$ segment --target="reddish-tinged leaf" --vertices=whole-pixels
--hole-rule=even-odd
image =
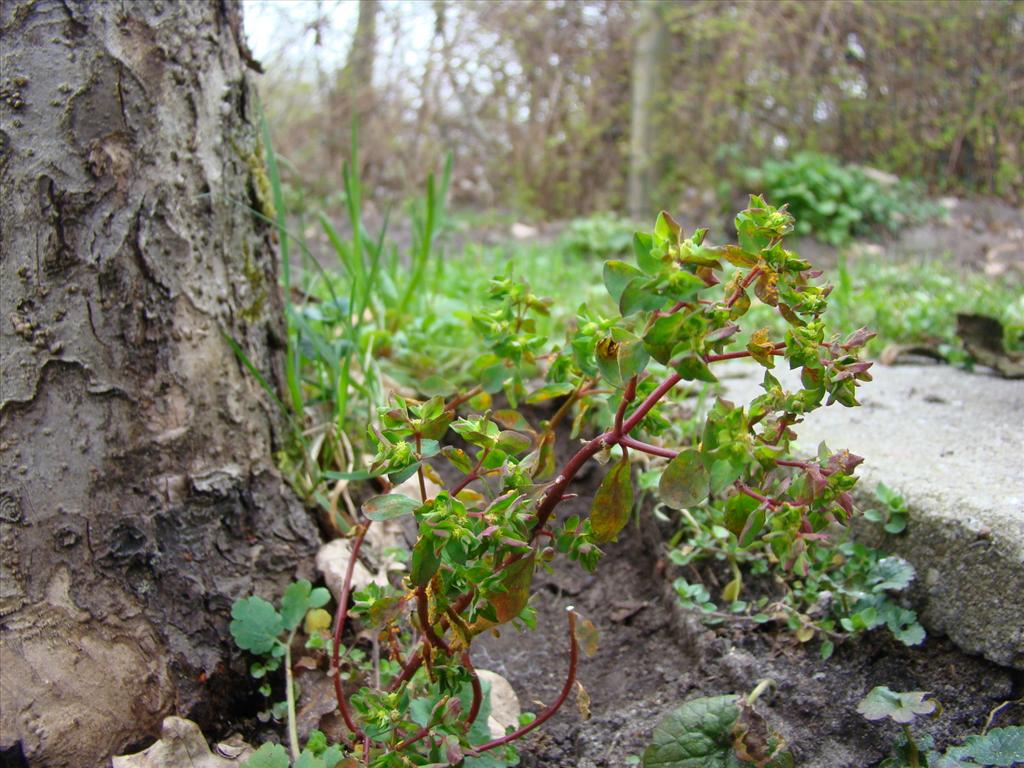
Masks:
[[[762,272],[755,285],[755,292],[759,299],[766,304],[773,306],[778,305],[779,295],[777,287],[778,277],[776,273],[772,272]]]
[[[774,345],[769,336],[770,332],[768,328],[764,327],[754,332],[746,348],[753,358],[759,363],[770,369],[774,367],[774,361],[773,357]]]
[[[633,491],[628,460],[623,459],[614,466],[605,477],[594,497],[591,513],[591,524],[596,542],[601,543],[617,540],[619,534],[628,521],[633,505]]]
[[[594,624],[589,620],[585,619],[577,623],[575,631],[576,638],[585,655],[589,658],[594,656],[598,649],[599,634]]]
[[[535,554],[532,552],[527,556],[515,561],[505,568],[502,584],[506,591],[493,592],[486,596],[495,609],[499,623],[505,623],[518,616],[526,605],[529,597],[529,590],[534,570]]]
[[[660,482],[659,489],[662,500],[672,507],[680,509],[696,506],[708,497],[710,477],[699,453],[695,450],[690,449],[681,452],[666,466]]]

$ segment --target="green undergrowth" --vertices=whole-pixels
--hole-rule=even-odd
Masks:
[[[924,260],[896,263],[877,258],[842,258],[837,268],[826,271],[823,277],[834,286],[831,300],[836,330],[850,332],[865,325],[879,334],[869,342],[867,349],[869,356],[878,357],[886,348],[896,345],[916,348],[961,366],[970,366],[971,361],[956,333],[957,313],[985,315],[999,320],[1005,329],[1004,345],[1009,350],[1024,350],[1024,283],[1012,278],[994,278],[974,272],[963,271],[940,260]],[[754,309],[758,320],[770,327],[778,325],[775,316],[759,307]]]
[[[723,587],[691,575],[709,571],[686,569],[673,583],[682,606],[701,612],[706,624],[739,623],[776,626],[791,631],[800,643],[817,642],[821,658],[828,659],[838,644],[869,630],[884,629],[903,645],[919,645],[926,635],[913,610],[902,605],[901,596],[915,578],[915,568],[907,561],[854,541],[847,529],[837,529],[818,538],[811,537],[798,555],[785,560],[771,544],[771,537],[756,538],[736,507],[747,502],[732,497],[722,502],[713,502],[682,511],[681,527],[669,543],[669,561],[682,568],[693,565],[721,563],[730,575]],[[877,508],[864,513],[871,520],[885,525],[887,532],[900,533],[905,525],[905,500],[881,484],[876,491]]]
[[[779,204],[787,204],[796,219],[796,233],[811,236],[837,247],[848,244],[854,237],[869,234],[878,229],[896,230],[908,224],[934,217],[941,209],[923,197],[922,186],[910,182],[888,177],[851,165],[842,165],[836,158],[812,152],[801,152],[786,160],[768,160],[760,168],[747,171],[744,187],[761,189],[768,198]]]

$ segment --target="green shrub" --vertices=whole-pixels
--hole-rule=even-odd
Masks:
[[[888,184],[861,168],[850,165],[841,165],[834,158],[811,152],[802,152],[785,161],[767,160],[760,169],[748,170],[746,184],[760,187],[765,196],[780,204],[787,204],[796,221],[796,233],[806,235],[811,234],[824,242],[837,246],[848,243],[853,237],[866,234],[880,227],[895,231],[905,224],[934,215],[935,207],[920,200],[921,193],[915,185],[901,181]]]

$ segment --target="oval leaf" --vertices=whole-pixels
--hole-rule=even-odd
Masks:
[[[594,496],[590,519],[595,541],[601,543],[617,540],[619,534],[628,521],[633,505],[633,491],[630,474],[630,467],[627,460],[621,460],[608,472]]]
[[[517,617],[526,605],[529,597],[529,590],[534,570],[535,555],[532,551],[529,555],[513,562],[506,569],[501,583],[504,588],[502,592],[493,592],[487,595],[488,599],[495,609],[499,623],[505,623]]]
[[[614,260],[605,262],[603,273],[605,286],[613,300],[617,305],[627,284],[633,279],[643,274],[640,269],[625,262]]]
[[[400,517],[411,513],[422,505],[421,502],[403,494],[387,494],[373,497],[366,501],[362,506],[363,513],[371,520],[381,521]]]
[[[427,585],[439,567],[440,561],[440,555],[435,549],[435,538],[421,534],[412,551],[410,571],[410,579],[414,586],[422,587]]]
[[[709,491],[709,474],[698,451],[691,449],[680,453],[670,461],[664,471],[659,485],[659,489],[662,500],[670,506],[681,509],[698,505],[707,498]]]

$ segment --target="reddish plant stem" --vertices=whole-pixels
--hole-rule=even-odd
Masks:
[[[727,360],[738,359],[753,356],[749,351],[744,350],[735,352],[713,355],[705,355],[704,359],[706,363],[712,363]],[[772,355],[784,355],[785,342],[775,343]]]
[[[361,527],[354,540],[339,599],[333,634],[332,647],[332,667],[334,679],[334,687],[339,709],[347,727],[358,738],[368,739],[352,717],[343,688],[340,673],[340,645],[346,621],[354,569],[363,540],[372,521],[369,521]]]
[[[808,469],[814,466],[810,462],[793,460],[787,460],[777,459],[775,462],[777,465],[804,469]]]
[[[575,681],[578,661],[578,645],[575,634],[576,615],[573,609],[568,608],[568,631],[570,643],[570,652],[569,667],[566,680],[561,692],[556,700],[537,716],[535,720],[512,733],[473,748],[472,752],[477,754],[498,747],[516,740],[524,736],[541,725],[553,716],[567,699]]]
[[[635,375],[630,378],[626,384],[624,392],[616,413],[614,422],[614,426],[612,434],[613,438],[617,440],[621,438],[623,434],[623,421],[626,408],[632,403],[636,396],[637,376]]]
[[[403,683],[409,680],[423,664],[424,654],[429,649],[425,639],[421,649],[415,652],[408,660],[400,673],[389,685],[387,691],[392,693]],[[461,596],[450,608],[460,614],[469,604],[474,596],[472,590]],[[442,627],[447,626],[447,618],[442,618],[441,623]]]
[[[471,399],[482,392],[483,392],[483,388],[479,385],[476,385],[465,393],[455,397],[445,406],[445,410],[454,412],[461,404]]]
[[[468,731],[476,720],[482,705],[483,696],[481,683],[470,658],[469,649],[462,652],[461,659],[463,667],[468,671],[470,675],[473,697],[471,706],[468,714],[466,718],[465,729]]]
[[[391,626],[388,635],[390,653],[392,660],[401,666],[405,664],[397,638],[397,630],[395,626]]]
[[[394,752],[399,752],[403,749],[425,738],[430,732],[431,726],[429,725],[421,728],[415,733],[398,743],[393,749]]]
[[[424,654],[427,650],[428,644],[424,639],[421,649],[416,651],[407,661],[399,675],[388,685],[387,692],[393,692],[399,688],[401,684],[409,680],[421,666],[423,662]]]
[[[620,440],[620,444],[625,447],[629,447],[648,454],[671,459],[676,457],[680,453],[678,451],[651,444],[637,440],[628,436],[623,436]]]
[[[466,488],[472,482],[480,478],[479,471],[490,452],[490,447],[486,447],[483,451],[480,458],[472,470],[468,473],[453,487],[449,493],[453,497]]]
[[[605,448],[618,443],[621,438],[616,438],[613,429],[597,436],[582,446],[563,468],[559,475],[547,488],[537,508],[537,518],[531,533],[531,544],[537,537],[540,530],[544,529],[554,509],[561,500],[568,485],[589,459]],[[674,373],[667,378],[643,400],[634,412],[621,423],[622,435],[627,435],[646,415],[683,377],[678,373]]]
[[[752,498],[772,508],[778,507],[780,502],[767,497],[751,488],[741,481],[737,481],[736,486],[739,491]]]
[[[424,587],[418,587],[416,591],[417,599],[417,610],[418,616],[425,639],[429,645],[443,650],[447,655],[451,656],[451,648],[444,640],[437,635],[429,620],[429,612],[428,597]]]
[[[678,373],[674,373],[667,378],[643,400],[634,412],[625,421],[623,425],[623,433],[627,434],[633,430],[646,415],[678,382],[682,380],[682,376]]]
[[[776,445],[782,437],[787,429],[793,422],[788,417],[784,416],[779,419],[777,432],[773,439],[769,441],[765,441],[768,445]]]
[[[424,473],[422,467],[422,458],[419,456],[422,450],[421,439],[421,435],[417,432],[415,436],[416,449],[417,455],[420,459],[420,463],[417,469],[417,474],[421,498],[421,502],[425,503],[427,500],[427,496]]]
[[[753,281],[759,277],[761,273],[761,269],[758,267],[754,267],[727,302],[725,307],[731,308]]]

